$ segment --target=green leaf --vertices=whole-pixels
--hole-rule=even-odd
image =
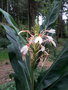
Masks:
[[[68,90],[68,73],[66,74],[59,78],[61,79],[58,80],[53,84],[46,89],[47,90]]]
[[[40,90],[45,89],[43,90],[47,89],[45,90],[51,90],[51,89],[47,88],[53,85],[55,86],[56,85],[56,81],[57,83],[62,82],[62,78],[66,78],[65,75],[67,74],[68,76],[67,71],[68,73],[68,41],[67,43],[63,50],[58,58],[53,64],[47,72],[44,73],[46,74],[44,74],[42,79],[38,80],[38,84],[37,85],[36,90]],[[62,87],[62,84],[61,85]],[[53,90],[54,89],[52,89],[52,90]],[[58,89],[57,88],[57,90],[58,90]],[[66,90],[67,90],[67,89],[66,88]]]
[[[12,27],[14,31],[15,30],[18,34],[19,32],[19,28],[18,30],[17,25],[11,15],[2,9],[0,7],[0,11],[4,16],[6,20],[11,27],[11,29]],[[24,37],[23,39],[21,35],[19,35],[23,43],[26,44],[26,41],[24,39]]]
[[[14,70],[15,74],[15,78],[14,76],[16,83],[15,81],[16,85],[17,90],[22,90],[20,89],[25,90],[30,90],[29,83],[27,80],[27,77],[25,68],[24,61],[23,62],[22,57],[18,48],[17,42],[14,46],[14,44],[10,44],[12,45],[8,46],[9,54],[10,61]],[[26,88],[25,86],[26,84]]]
[[[61,0],[57,1],[59,0],[54,0],[53,5],[52,9],[51,7],[50,10],[46,18],[46,28],[51,28],[51,27],[55,22],[57,19],[58,18],[61,6]]]
[[[7,13],[7,12],[0,8],[0,12],[4,15],[5,18],[8,23],[9,24],[14,27],[17,26],[17,25],[11,15]]]
[[[17,90],[22,90],[20,89],[25,90],[32,90],[32,82],[31,79],[32,81],[31,76],[30,63],[29,59],[30,60],[29,55],[28,54],[26,59],[28,60],[24,61],[22,58],[22,56],[20,52],[20,45],[21,47],[20,41],[16,32],[9,26],[1,24],[1,27],[6,30],[6,35],[8,39],[11,43],[12,44],[8,46],[8,49],[10,61],[14,70],[15,74],[14,80],[15,78],[16,86]]]
[[[45,29],[44,28],[48,29],[52,28],[52,26],[55,22],[57,19],[58,18],[61,6],[61,0],[57,1],[59,0],[54,0],[53,2],[53,6],[51,7],[50,8],[46,17],[42,25],[41,24],[41,29]]]

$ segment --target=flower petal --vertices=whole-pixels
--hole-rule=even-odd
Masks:
[[[54,35],[55,31],[54,29],[52,29],[48,30],[49,33],[53,33]]]
[[[43,41],[43,39],[39,36],[35,38],[34,42],[37,43],[39,42],[40,45]]]
[[[21,48],[21,53],[23,53],[23,55],[26,55],[27,51],[28,53],[28,48],[30,48],[26,45]]]
[[[56,47],[56,44],[53,40],[51,41],[54,46]]]
[[[43,51],[41,52],[45,51],[45,47],[43,46],[42,45],[40,51]]]
[[[52,40],[54,39],[50,36],[45,36],[49,39],[47,40]]]

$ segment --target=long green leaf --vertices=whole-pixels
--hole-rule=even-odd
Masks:
[[[12,26],[16,27],[17,25],[11,15],[7,13],[7,12],[0,8],[0,12],[4,15],[5,18],[9,25],[10,24]]]
[[[25,68],[24,63],[22,59],[21,54],[19,52],[18,46],[16,42],[16,45],[13,44],[8,47],[9,53],[10,62],[11,62],[13,68],[15,73],[15,77],[14,77],[16,81],[15,84],[16,82],[16,89],[18,90],[22,90],[20,89],[25,90],[30,90],[29,84],[27,80],[26,73],[24,69]],[[26,84],[26,88],[25,86]],[[21,66],[21,64],[22,64],[22,65]]]
[[[61,0],[57,1],[59,0],[54,0],[53,5],[52,9],[51,7],[48,14],[46,18],[46,28],[51,28],[53,24],[54,24],[57,19],[58,18],[61,6]]]
[[[15,31],[9,26],[1,24],[2,28],[6,30],[6,35],[9,40],[11,43],[11,44],[8,48],[9,52],[9,56],[10,60],[11,63],[15,73],[15,77],[13,78],[15,78],[17,90],[22,90],[20,89],[25,90],[31,90],[32,86],[31,83],[32,85],[31,77],[31,73],[30,69],[29,65],[30,67],[30,62],[28,64],[29,59],[30,61],[29,57],[30,56],[26,56],[28,57],[25,63],[24,59],[23,61],[22,58],[19,47],[20,47],[20,43],[18,38],[16,37],[18,37]]]
[[[46,28],[47,29],[53,28],[52,27],[52,26],[55,22],[57,19],[58,18],[61,6],[61,0],[54,0],[53,2],[53,6],[51,7],[50,8],[46,17],[42,25],[41,24],[41,28],[42,30]]]
[[[58,58],[50,68],[47,72],[46,71],[43,77],[43,78],[38,81],[39,83],[37,85],[36,90],[41,90],[45,88],[47,90],[49,90],[47,88],[52,85],[58,80],[58,81],[62,81],[61,80],[60,78],[64,76],[68,71],[68,42],[62,52]]]
[[[18,30],[17,25],[11,15],[2,9],[0,7],[0,14],[1,12],[4,16],[9,25],[18,33],[19,33],[19,28]],[[24,39],[24,37],[23,39],[21,35],[19,35],[23,43],[26,44],[26,41]]]
[[[59,79],[53,84],[46,89],[47,90],[68,90],[68,71],[66,74],[61,77],[59,78],[61,79]]]

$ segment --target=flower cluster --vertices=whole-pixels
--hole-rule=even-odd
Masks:
[[[45,49],[44,42],[46,45],[47,43],[52,43],[54,45],[54,47],[56,47],[56,43],[54,42],[54,40],[52,36],[49,36],[49,33],[54,34],[55,33],[55,30],[54,29],[50,29],[50,30],[45,30],[39,33],[38,33],[38,35],[34,33],[34,35],[32,35],[30,31],[27,30],[23,30],[18,33],[19,36],[21,33],[23,33],[23,32],[27,32],[28,34],[30,34],[30,37],[27,39],[28,43],[21,48],[21,52],[23,56],[26,56],[27,52],[31,49],[32,46],[34,49],[37,49],[38,48],[38,50],[37,53],[39,53],[41,51],[42,52],[45,53],[46,57],[45,58],[47,59],[48,58],[48,55],[49,55],[48,52],[46,51],[46,48]],[[39,45],[35,48],[35,45]],[[39,47],[39,48],[38,48]],[[32,53],[33,53],[33,52]]]
[[[51,30],[46,30],[42,32],[42,33],[37,36],[33,35],[27,30],[23,30],[18,33],[19,34],[23,32],[28,32],[31,36],[32,37],[28,38],[28,44],[23,46],[21,49],[21,53],[23,53],[23,55],[26,55],[28,51],[31,44],[33,43],[37,44],[35,43],[40,43],[38,44],[42,45],[42,43],[51,42],[56,48],[56,43],[55,43],[53,38],[50,36],[47,35],[49,34],[45,35],[45,33],[43,35],[43,32],[53,33],[55,33],[55,30],[53,29],[49,29]],[[44,46],[42,47],[44,48]],[[40,49],[42,50],[42,48]],[[46,49],[43,50],[44,51]]]

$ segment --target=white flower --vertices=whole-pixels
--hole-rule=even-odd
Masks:
[[[39,36],[35,38],[34,42],[37,43],[39,42],[40,45],[43,41],[43,39]]]
[[[54,35],[55,31],[54,29],[52,29],[48,30],[49,33],[53,33]]]
[[[42,45],[40,51],[43,51],[41,52],[45,51],[45,47],[43,46]]]
[[[50,36],[46,36],[50,42],[51,41],[54,39]]]
[[[27,45],[23,46],[21,49],[21,53],[23,53],[23,56],[24,54],[25,56],[28,51],[29,46]]]
[[[56,44],[51,36],[45,36],[47,37],[49,42],[51,42],[56,48]]]
[[[53,41],[51,41],[54,46],[56,47],[56,43]]]

